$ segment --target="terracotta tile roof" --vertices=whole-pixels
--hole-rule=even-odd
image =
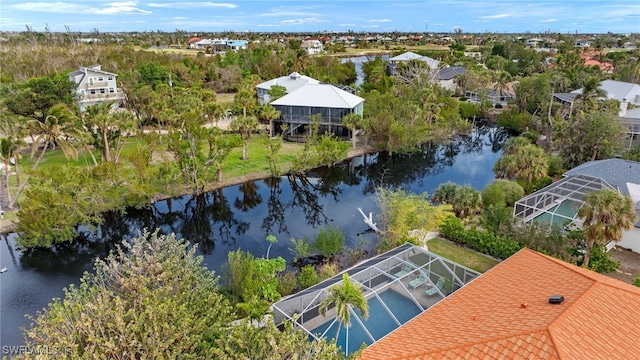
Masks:
[[[523,249],[414,319],[366,349],[361,359],[568,359],[584,359],[602,357],[614,359],[631,359],[640,357],[640,288],[541,254],[528,249]],[[549,304],[548,300],[550,295],[563,295],[565,300],[560,304]]]

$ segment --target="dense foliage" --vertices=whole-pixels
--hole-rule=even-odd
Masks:
[[[454,215],[451,211],[451,205],[433,205],[428,194],[412,194],[399,189],[395,190],[385,189],[383,188],[378,190],[378,195],[377,200],[381,213],[380,217],[384,226],[382,233],[383,240],[380,245],[380,250],[385,251],[400,245],[405,242],[415,242],[416,240],[409,237],[409,230],[419,229],[427,231],[433,231],[437,230],[442,222],[449,218],[454,217]]]

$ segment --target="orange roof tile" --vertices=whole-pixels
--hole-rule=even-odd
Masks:
[[[605,354],[607,358],[622,359],[637,358],[640,351],[640,289],[619,281],[527,249],[523,249],[461,289],[366,349],[360,359],[499,359],[583,359]],[[550,295],[563,295],[565,301],[560,304],[549,304],[548,299]]]

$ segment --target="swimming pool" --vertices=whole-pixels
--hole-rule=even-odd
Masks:
[[[369,308],[369,318],[363,319],[357,309],[355,312],[371,335],[374,339],[370,338],[360,324],[355,318],[351,317],[351,326],[347,331],[344,326],[340,327],[340,332],[336,342],[338,346],[342,348],[346,355],[359,349],[362,343],[369,345],[396,329],[400,326],[395,322],[378,298],[374,296],[368,300]],[[393,290],[388,290],[379,294],[380,298],[393,314],[401,325],[418,315],[422,311],[412,300]],[[327,339],[335,339],[339,324],[337,321],[332,326],[333,318],[311,331],[315,336],[320,336],[324,335]],[[348,334],[348,349],[346,342],[347,332]]]
[[[580,204],[574,201],[565,200],[560,203],[556,205],[539,215],[534,218],[534,221],[541,223],[546,223],[552,226],[557,226],[563,228],[567,222],[571,222],[574,217],[577,213],[579,208],[580,208]]]

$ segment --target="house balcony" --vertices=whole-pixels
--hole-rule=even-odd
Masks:
[[[109,85],[107,81],[95,81],[92,83],[86,83],[85,88],[87,89],[102,88],[109,87]]]
[[[112,101],[116,101],[124,99],[124,95],[121,93],[106,93],[104,94],[89,94],[79,95],[78,98],[79,102],[93,102]]]

